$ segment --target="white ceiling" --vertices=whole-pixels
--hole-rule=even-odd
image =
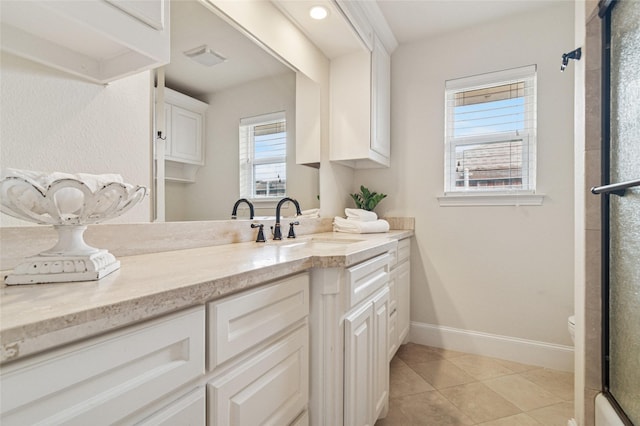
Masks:
[[[357,37],[353,30],[346,21],[333,0],[272,0],[272,3],[277,7],[304,32],[307,37],[312,40],[317,47],[329,58],[334,58],[363,47],[362,43]],[[314,6],[324,6],[329,12],[328,17],[321,21],[313,19],[309,16],[310,8]]]
[[[354,2],[376,2],[399,44],[407,43],[454,31],[511,15],[524,13],[537,8],[548,6],[555,2],[568,0],[348,0]],[[354,48],[355,39],[352,30],[342,21],[334,0],[271,0],[275,5],[288,15],[330,59]],[[331,11],[327,20],[317,21],[310,18],[308,14],[310,8],[319,4],[323,5]]]
[[[171,62],[165,68],[167,86],[201,99],[207,94],[238,85],[244,82],[292,71],[196,0],[173,0],[171,6]],[[523,13],[562,0],[348,0],[353,1],[376,1],[391,30],[400,44],[415,41],[501,18],[509,15]],[[272,0],[273,4],[295,22],[298,26],[330,59],[363,46],[351,28],[345,22],[334,0]],[[226,58],[227,62],[211,67],[206,67],[187,58],[183,52],[205,44]],[[308,14],[310,6],[322,4],[330,11],[328,18],[322,21],[312,20]]]
[[[441,34],[484,23],[511,15],[524,13],[539,8],[548,6],[555,2],[567,0],[377,0],[378,5],[397,40],[401,44],[431,37]]]
[[[205,7],[196,1],[179,0],[171,2],[171,61],[165,68],[166,86],[201,99],[207,94],[254,80],[293,71]],[[185,56],[184,52],[205,44],[227,60],[223,63],[210,67],[197,63]]]

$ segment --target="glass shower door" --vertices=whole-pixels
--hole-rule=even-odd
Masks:
[[[604,186],[599,188],[603,196],[603,314],[604,318],[603,337],[603,363],[604,389],[627,423],[640,425],[640,81],[640,2],[632,0],[606,1],[600,15],[604,15],[603,62],[603,111],[603,168]]]

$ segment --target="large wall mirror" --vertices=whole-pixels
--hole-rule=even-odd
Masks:
[[[271,55],[219,16],[213,9],[195,0],[181,0],[171,2],[171,63],[164,67],[164,86],[208,104],[204,117],[204,165],[198,168],[192,183],[169,178],[164,180],[164,219],[168,221],[212,220],[230,219],[234,202],[246,194],[241,192],[241,163],[240,124],[257,123],[260,117],[267,119],[279,114],[286,119],[286,165],[276,172],[268,166],[255,161],[253,165],[270,176],[270,181],[256,184],[254,189],[258,196],[252,199],[256,208],[256,216],[273,216],[275,201],[283,196],[282,188],[286,185],[286,195],[298,200],[303,210],[319,207],[319,169],[296,164],[296,72],[289,66]],[[208,66],[194,60],[184,53],[196,50],[204,46],[224,59],[219,64]],[[266,157],[257,143],[249,157]],[[248,211],[243,206],[238,216],[248,218]],[[283,182],[272,182],[274,173]],[[261,199],[260,195],[271,195],[271,199]]]

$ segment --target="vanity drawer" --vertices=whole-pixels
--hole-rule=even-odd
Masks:
[[[1,425],[60,424],[84,425],[95,424],[113,424],[170,393],[180,386],[189,382],[204,374],[204,307],[193,309],[92,339],[3,367],[0,378],[1,382],[2,413],[0,419]]]
[[[256,345],[282,332],[295,323],[308,316],[309,312],[309,277],[306,272],[277,282],[276,283],[218,301],[212,302],[208,305],[209,323],[208,336],[209,348],[208,369],[213,370],[221,364]]]
[[[346,269],[346,278],[348,289],[348,299],[347,304],[349,308],[352,308],[372,295],[389,281],[389,273],[391,257],[388,253],[386,253]]]

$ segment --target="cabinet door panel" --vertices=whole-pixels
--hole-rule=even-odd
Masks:
[[[371,149],[386,158],[390,158],[390,58],[385,48],[377,37],[378,36],[374,36],[374,48],[372,54],[372,105],[371,112],[372,116]]]
[[[111,424],[130,415],[141,408],[168,394],[176,388],[204,374],[204,309],[199,308],[96,338],[3,368],[1,379],[2,414],[0,423],[7,426],[33,424],[41,422],[48,424]]]
[[[200,387],[161,410],[151,416],[136,424],[140,426],[171,426],[180,425],[189,426],[206,425],[206,392],[204,387]]]
[[[375,296],[373,303],[373,316],[375,338],[373,346],[374,357],[373,386],[374,393],[373,397],[375,412],[374,422],[379,417],[387,404],[388,400],[389,384],[388,340],[389,292],[387,287]]]
[[[407,238],[400,241],[399,241],[397,249],[397,262],[398,264],[410,258],[410,238]]]
[[[198,163],[202,163],[202,133],[203,119],[202,115],[173,105],[171,111],[171,149],[169,153],[171,158],[175,159]]]
[[[395,280],[396,271],[392,270],[389,275],[390,276],[389,287],[389,307],[388,330],[388,358],[390,362],[398,349],[397,342],[397,296]]]
[[[281,341],[267,348],[258,355],[239,365],[219,378],[208,384],[208,404],[211,426],[223,426],[286,425],[294,421],[305,408],[308,400],[308,327],[304,326]]]
[[[352,426],[372,425],[373,365],[374,360],[373,345],[374,338],[373,315],[373,306],[369,303],[345,317],[345,366],[344,370],[345,374],[344,411],[344,424]]]
[[[399,347],[398,345],[397,314],[397,310],[391,312],[389,316],[389,321],[388,325],[389,329],[388,334],[388,343],[389,341],[388,348],[389,346],[388,355],[388,361],[390,362],[397,351]]]
[[[363,49],[332,59],[330,67],[330,97],[331,101],[330,116],[330,133],[331,137],[330,158],[333,161],[367,158],[370,145],[371,131],[371,79],[371,53]]]
[[[309,424],[309,414],[308,410],[306,410],[289,426],[308,426]]]
[[[395,275],[395,282],[397,298],[397,312],[398,314],[396,328],[397,326],[397,333],[398,345],[402,344],[402,343],[408,334],[410,329],[410,261],[405,261],[394,271]]]

